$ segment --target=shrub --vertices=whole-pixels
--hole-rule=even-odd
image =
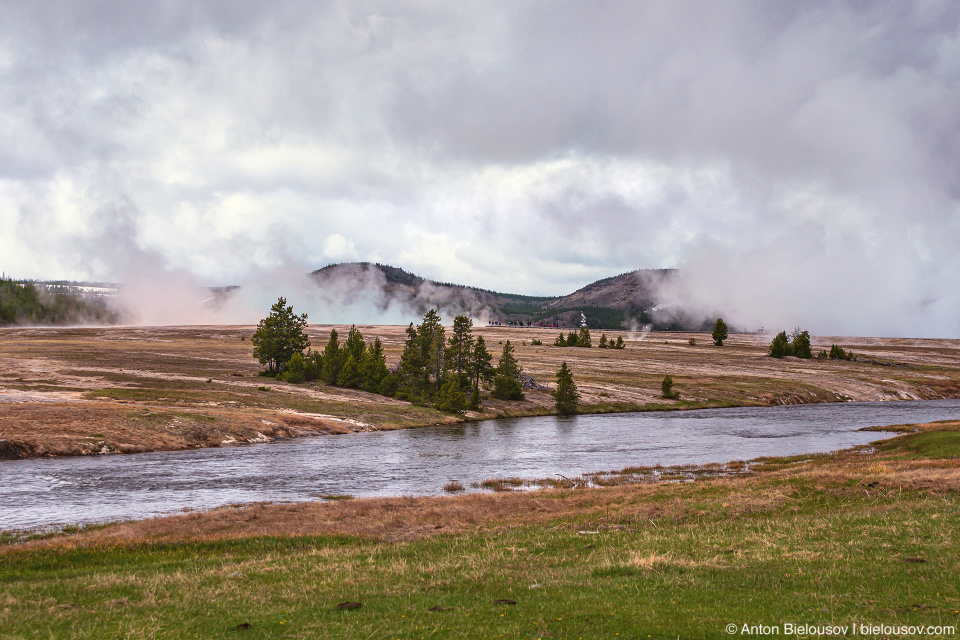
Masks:
[[[380,395],[388,396],[389,397],[398,396],[399,378],[391,372],[382,379],[377,390]]]
[[[674,383],[670,375],[666,375],[661,384],[662,397],[669,399],[679,399],[680,395],[679,392],[675,391],[673,388]]]
[[[464,491],[465,489],[464,485],[460,483],[455,481],[451,481],[443,486],[444,491],[451,493],[456,493]]]
[[[437,396],[435,406],[438,410],[458,414],[462,414],[466,407],[464,395],[460,387],[459,381],[456,376],[451,376],[448,381],[443,384],[440,391]]]
[[[696,344],[696,338],[692,337],[690,339],[689,337],[688,344],[691,346],[695,346]]]
[[[531,345],[535,346],[539,346],[543,344],[541,340],[537,339],[532,339],[531,341]]]

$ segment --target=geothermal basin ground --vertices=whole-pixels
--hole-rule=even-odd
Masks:
[[[589,413],[848,401],[909,400],[960,397],[960,341],[884,338],[813,337],[814,353],[835,343],[855,352],[862,361],[776,359],[766,356],[770,336],[732,335],[721,348],[713,345],[708,334],[607,332],[608,337],[624,336],[624,350],[551,346],[558,330],[479,326],[473,333],[483,335],[496,359],[504,341],[511,340],[524,373],[543,384],[543,389],[526,389],[526,399],[514,402],[485,398],[482,410],[458,417],[383,396],[316,383],[296,385],[256,375],[261,368],[252,355],[252,326],[206,326],[198,327],[66,328],[8,328],[0,330],[0,458],[145,452],[229,445],[308,435],[417,427],[507,416],[544,415],[555,411],[550,393],[557,368],[566,360],[582,395],[582,411]],[[379,336],[385,348],[388,366],[397,364],[406,334],[401,326],[358,326],[368,342]],[[315,325],[308,330],[314,350],[322,349],[332,327]],[[660,381],[670,374],[681,397],[677,400],[660,398]],[[349,327],[335,327],[344,336]]]

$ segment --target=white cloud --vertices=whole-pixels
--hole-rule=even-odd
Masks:
[[[960,334],[960,306],[954,286],[960,271],[960,8],[954,2],[820,3],[669,2],[584,4],[579,2],[405,3],[224,2],[192,3],[174,0],[146,5],[118,2],[5,3],[0,9],[0,238],[0,268],[22,276],[123,278],[137,260],[206,282],[239,283],[285,265],[308,270],[333,259],[391,262],[431,277],[526,293],[563,293],[597,278],[639,267],[680,266],[689,274],[690,290],[705,304],[728,305],[749,322],[807,323],[824,332]]]

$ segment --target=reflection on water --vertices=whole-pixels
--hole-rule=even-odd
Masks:
[[[491,477],[537,478],[562,474],[569,477],[584,473],[642,465],[723,462],[773,455],[789,455],[829,451],[877,440],[885,434],[857,432],[860,427],[960,418],[960,399],[917,402],[849,403],[701,410],[680,412],[615,414],[561,418],[553,416],[489,421],[451,426],[297,439],[265,444],[177,452],[9,461],[0,461],[0,529],[35,527],[55,523],[81,523],[145,517],[187,508],[208,508],[229,503],[312,500],[320,494],[347,494],[358,496],[442,494],[442,485],[454,479],[466,485]]]

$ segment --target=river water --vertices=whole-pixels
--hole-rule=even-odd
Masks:
[[[465,485],[492,477],[540,478],[562,474],[570,478],[583,473],[637,466],[696,464],[831,451],[884,438],[884,433],[856,431],[863,427],[960,418],[960,400],[800,405],[578,416],[563,419],[555,416],[484,421],[453,426],[293,439],[264,444],[174,452],[0,461],[0,530],[142,518],[189,508],[202,509],[227,504],[261,501],[309,501],[321,494],[348,494],[356,497],[441,494],[443,484],[455,480]]]

